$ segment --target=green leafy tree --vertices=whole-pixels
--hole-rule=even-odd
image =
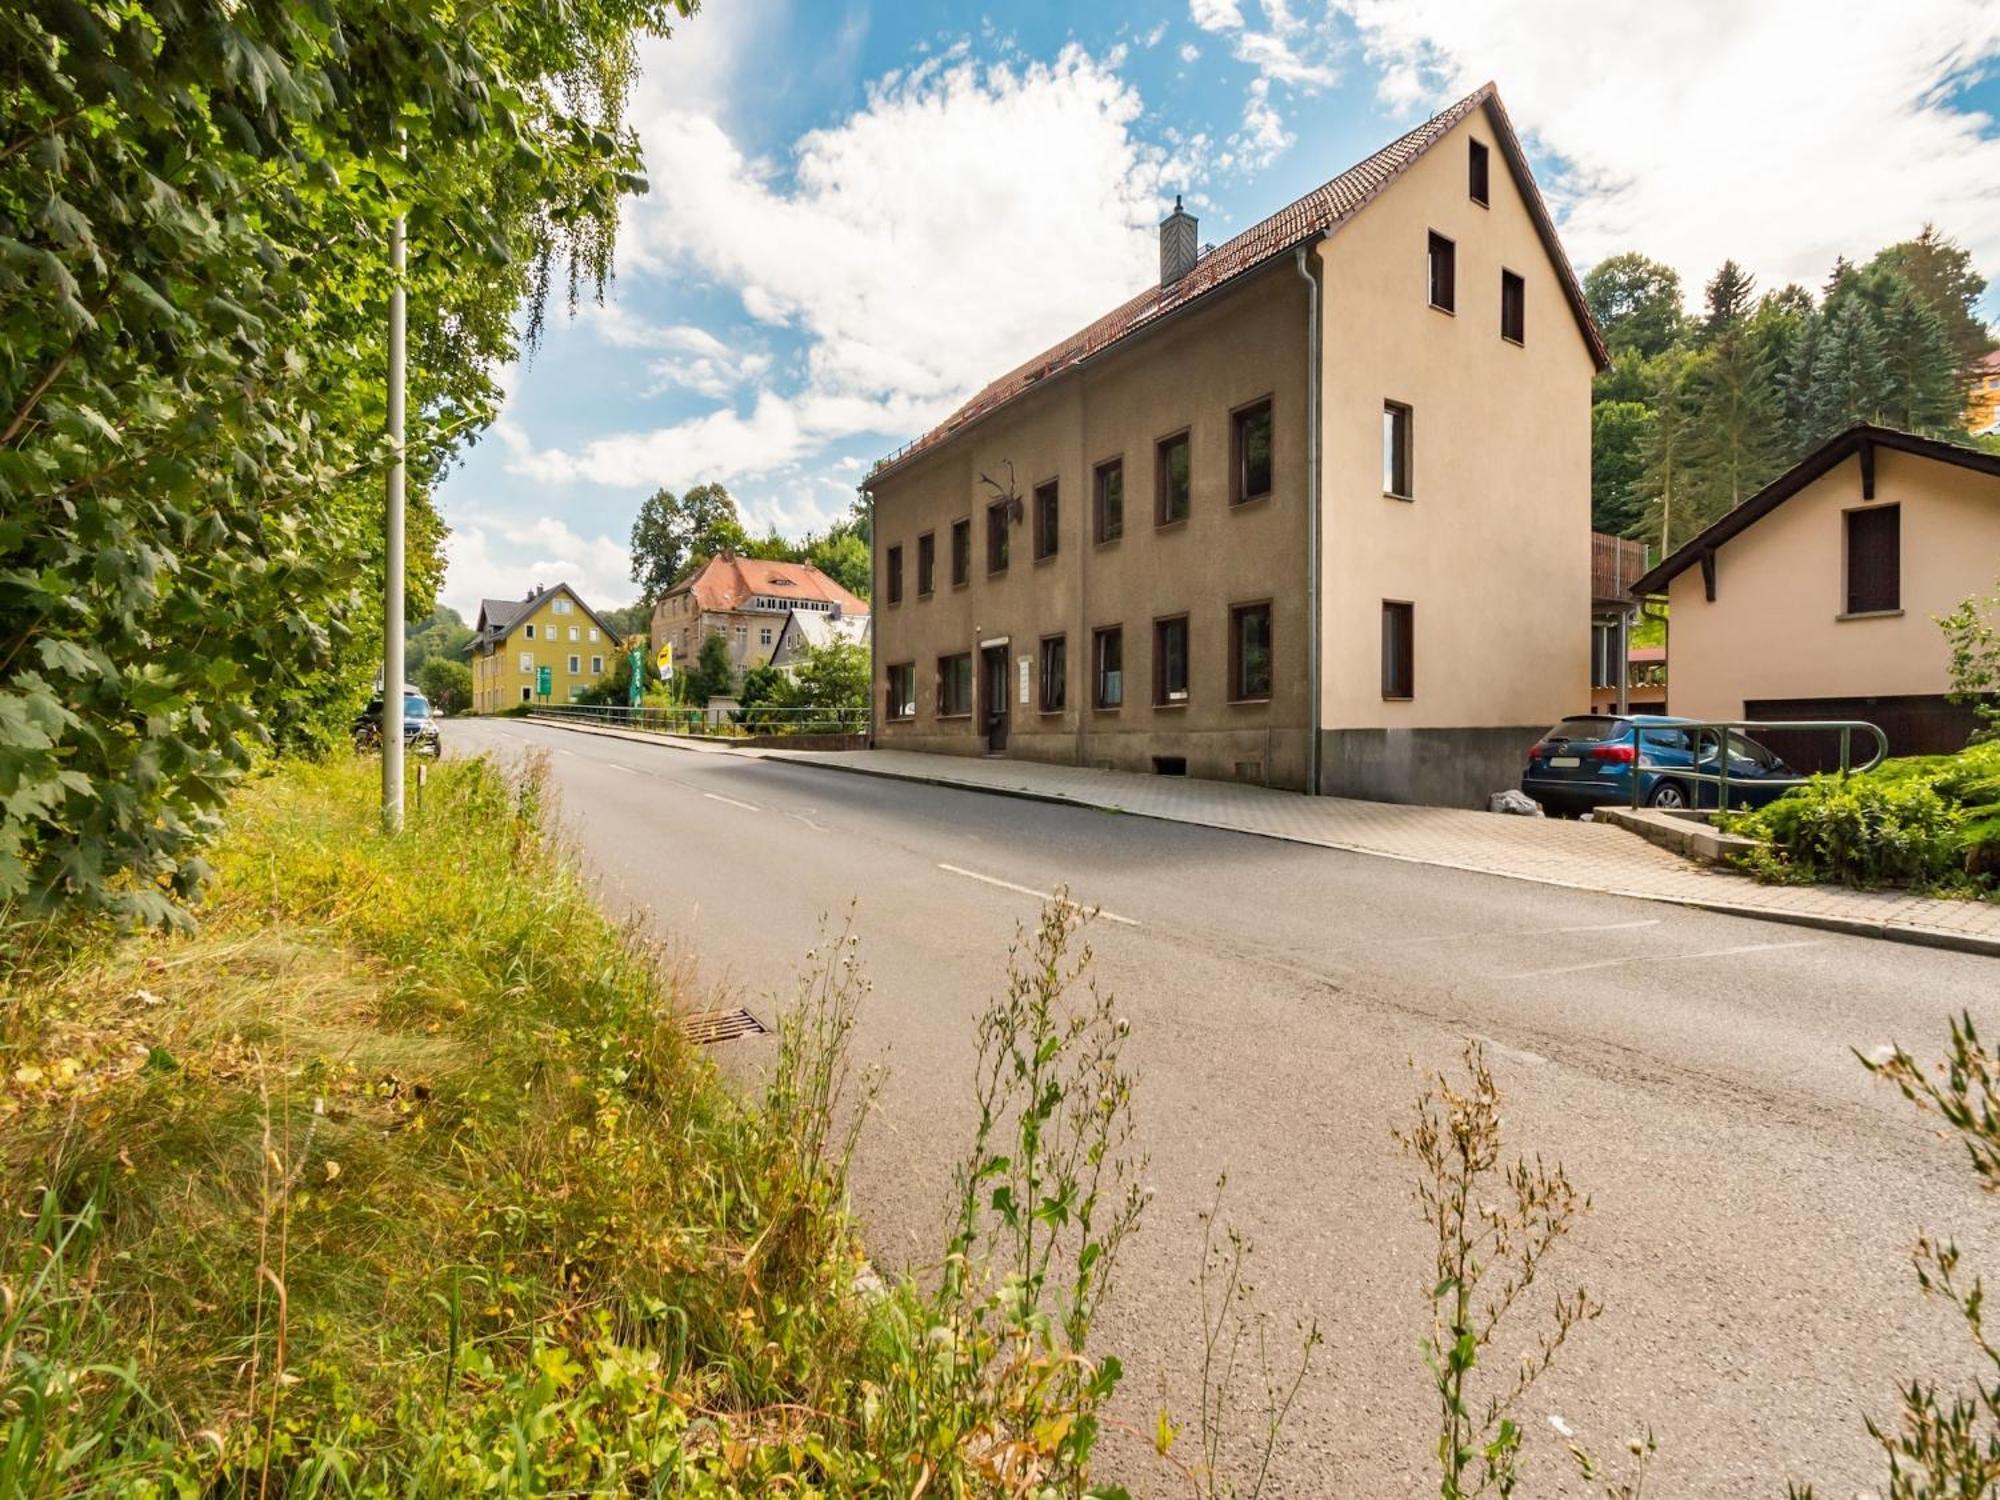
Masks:
[[[652,605],[699,562],[724,551],[743,553],[750,546],[734,500],[720,484],[701,484],[678,496],[663,487],[644,500],[631,530],[631,578],[641,586],[641,603],[650,615]]]
[[[1683,337],[1686,321],[1680,277],[1673,268],[1634,252],[1627,252],[1599,261],[1584,278],[1585,298],[1613,355],[1630,350],[1648,358],[1665,352]]]
[[[464,661],[444,656],[432,656],[421,663],[415,678],[416,684],[435,709],[442,714],[457,714],[465,711],[471,706],[473,685],[470,667]]]
[[[626,606],[600,611],[605,623],[618,635],[628,648],[635,639],[643,643],[649,641],[652,611],[650,606],[642,601]]]
[[[1648,402],[1651,398],[1657,377],[1654,361],[1636,350],[1629,349],[1614,354],[1610,368],[1594,377],[1592,402]]]
[[[701,644],[694,669],[687,674],[684,691],[688,701],[705,706],[714,697],[733,695],[737,685],[736,674],[725,637],[718,632],[706,635]]]
[[[808,648],[799,662],[779,684],[771,697],[776,706],[800,711],[786,716],[790,727],[802,731],[831,731],[855,727],[855,718],[868,708],[871,667],[869,649],[851,641],[837,640]]]
[[[809,538],[804,548],[804,559],[853,594],[862,599],[869,599],[872,580],[872,558],[869,544],[850,521],[841,521],[832,526],[825,535]]]
[[[464,651],[474,633],[454,608],[439,603],[426,620],[411,628],[406,638],[405,675],[412,680],[425,662],[435,657],[458,658]]]
[[[1643,525],[1645,510],[1642,482],[1645,471],[1645,455],[1654,419],[1652,407],[1644,401],[1602,401],[1592,408],[1592,529],[1622,536],[1635,535]]]
[[[61,4],[0,7],[0,917],[70,908],[170,921],[204,878],[200,850],[228,788],[262,745],[311,748],[336,742],[373,676],[379,582],[389,224],[404,214],[410,243],[410,607],[418,619],[431,610],[444,539],[428,491],[464,439],[493,417],[499,394],[491,373],[539,335],[550,289],[598,286],[608,273],[620,197],[641,185],[637,140],[621,118],[639,34],[660,33],[692,0],[586,0],[554,9],[524,0],[457,8],[288,0],[228,6],[148,0],[67,0]]]

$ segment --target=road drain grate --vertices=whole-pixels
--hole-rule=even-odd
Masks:
[[[698,1045],[711,1045],[748,1036],[767,1034],[769,1029],[757,1020],[747,1009],[734,1008],[691,1013],[680,1018],[679,1024],[689,1039]]]

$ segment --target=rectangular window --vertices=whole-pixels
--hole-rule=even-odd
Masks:
[[[1099,542],[1115,541],[1122,535],[1123,517],[1123,474],[1122,459],[1113,459],[1098,465],[1094,472],[1095,539]]]
[[[579,640],[579,628],[573,625],[568,628],[568,638],[571,642],[575,642]]]
[[[1469,164],[1469,195],[1474,202],[1482,206],[1490,205],[1490,155],[1488,147],[1484,143],[1475,139],[1470,141]]]
[[[1190,509],[1190,436],[1185,432],[1159,441],[1156,451],[1156,524],[1163,526],[1187,520]]]
[[[1233,413],[1231,427],[1231,504],[1238,504],[1268,496],[1272,488],[1272,405],[1269,398]]]
[[[1037,560],[1053,557],[1058,552],[1059,498],[1057,481],[1052,480],[1036,488],[1034,495],[1034,555]]]
[[[1183,615],[1154,621],[1154,702],[1162,706],[1185,704],[1189,700],[1188,617]]]
[[[928,596],[935,591],[935,533],[923,533],[918,540],[917,567],[918,592],[920,596]]]
[[[568,657],[568,674],[572,676],[581,675],[581,661],[578,655],[573,654]]]
[[[560,598],[553,602],[554,613],[566,615],[572,612],[572,602],[566,598]]]
[[[588,629],[588,640],[592,643],[597,643],[599,640],[599,632],[597,628],[592,627]]]
[[[532,623],[525,625],[525,638],[534,640],[536,632],[536,626]]]
[[[1413,416],[1410,406],[1394,402],[1385,402],[1383,414],[1383,487],[1385,495],[1402,499],[1412,498],[1412,450]]]
[[[1094,699],[1096,707],[1108,709],[1121,707],[1123,700],[1122,627],[1111,627],[1096,630],[1093,640]]]
[[[535,668],[535,664],[532,652],[522,651],[519,655],[519,670],[523,673],[532,673]]]
[[[903,552],[900,544],[887,548],[885,559],[885,589],[888,603],[894,605],[902,603],[903,585],[902,581],[903,563]]]
[[[951,562],[953,587],[969,584],[971,548],[971,518],[961,518],[953,523],[951,533]]]
[[[1455,310],[1455,247],[1453,241],[1435,232],[1430,232],[1428,239],[1428,267],[1429,299],[1432,306],[1448,312]]]
[[[591,671],[594,676],[601,676],[604,672],[604,657],[594,655],[591,659]]]
[[[1503,338],[1518,344],[1525,343],[1525,284],[1522,276],[1504,269],[1501,274],[1501,334]]]
[[[1900,610],[1900,507],[1895,504],[1846,512],[1846,614]]]
[[[1270,699],[1272,692],[1272,642],[1271,605],[1267,602],[1232,607],[1230,617],[1230,679],[1232,700],[1242,702]]]
[[[769,646],[772,644],[772,631],[770,627],[762,627],[760,630],[760,645]]]
[[[1043,713],[1061,712],[1066,706],[1066,637],[1062,635],[1043,637],[1040,643],[1040,708]]]
[[[887,688],[884,712],[887,720],[912,720],[916,713],[916,691],[914,663],[892,664],[887,669]]]
[[[996,501],[988,506],[986,514],[986,568],[989,574],[1005,573],[1009,565],[1009,548],[1008,501]]]
[[[1381,692],[1384,699],[1410,699],[1414,697],[1414,660],[1413,604],[1407,602],[1384,601],[1382,605]]]
[[[973,712],[972,691],[973,687],[972,658],[970,653],[960,653],[939,658],[938,713],[940,717],[968,716]]]

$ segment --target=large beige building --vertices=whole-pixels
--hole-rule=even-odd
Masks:
[[[1970,705],[1949,702],[1949,650],[1935,620],[1968,599],[1992,594],[2000,567],[2000,456],[1875,426],[1857,426],[1836,437],[1673,553],[1634,585],[1634,594],[1667,598],[1672,707],[1675,714],[1707,720],[1863,720],[1884,728],[1894,754],[1944,752],[1962,748],[1977,721]],[[1760,737],[1808,770],[1824,763],[1825,737]]]
[[[734,673],[770,662],[789,617],[796,613],[815,613],[842,620],[866,619],[871,607],[813,564],[748,558],[725,552],[708,559],[664,594],[654,607],[650,632],[655,649],[671,645],[675,662],[682,668],[693,668],[705,638],[718,634],[727,644]]]
[[[952,418],[873,470],[876,739],[881,746],[1156,770],[1395,800],[1473,803],[1518,779],[1522,747],[1589,700],[1590,382],[1605,353],[1498,97],[1489,85],[1223,246],[1198,250],[1195,221],[1178,207],[1162,226],[1160,283],[987,387]]]

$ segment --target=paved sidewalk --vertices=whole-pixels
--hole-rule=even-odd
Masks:
[[[839,751],[740,750],[670,737],[607,729],[582,729],[711,753],[730,754],[1083,806],[1473,872],[2000,956],[2000,903],[1944,900],[1902,893],[1762,885],[1740,874],[1695,864],[1612,825],[1512,817],[1474,811],[1319,797],[1238,784],[1026,762],[883,750]]]

